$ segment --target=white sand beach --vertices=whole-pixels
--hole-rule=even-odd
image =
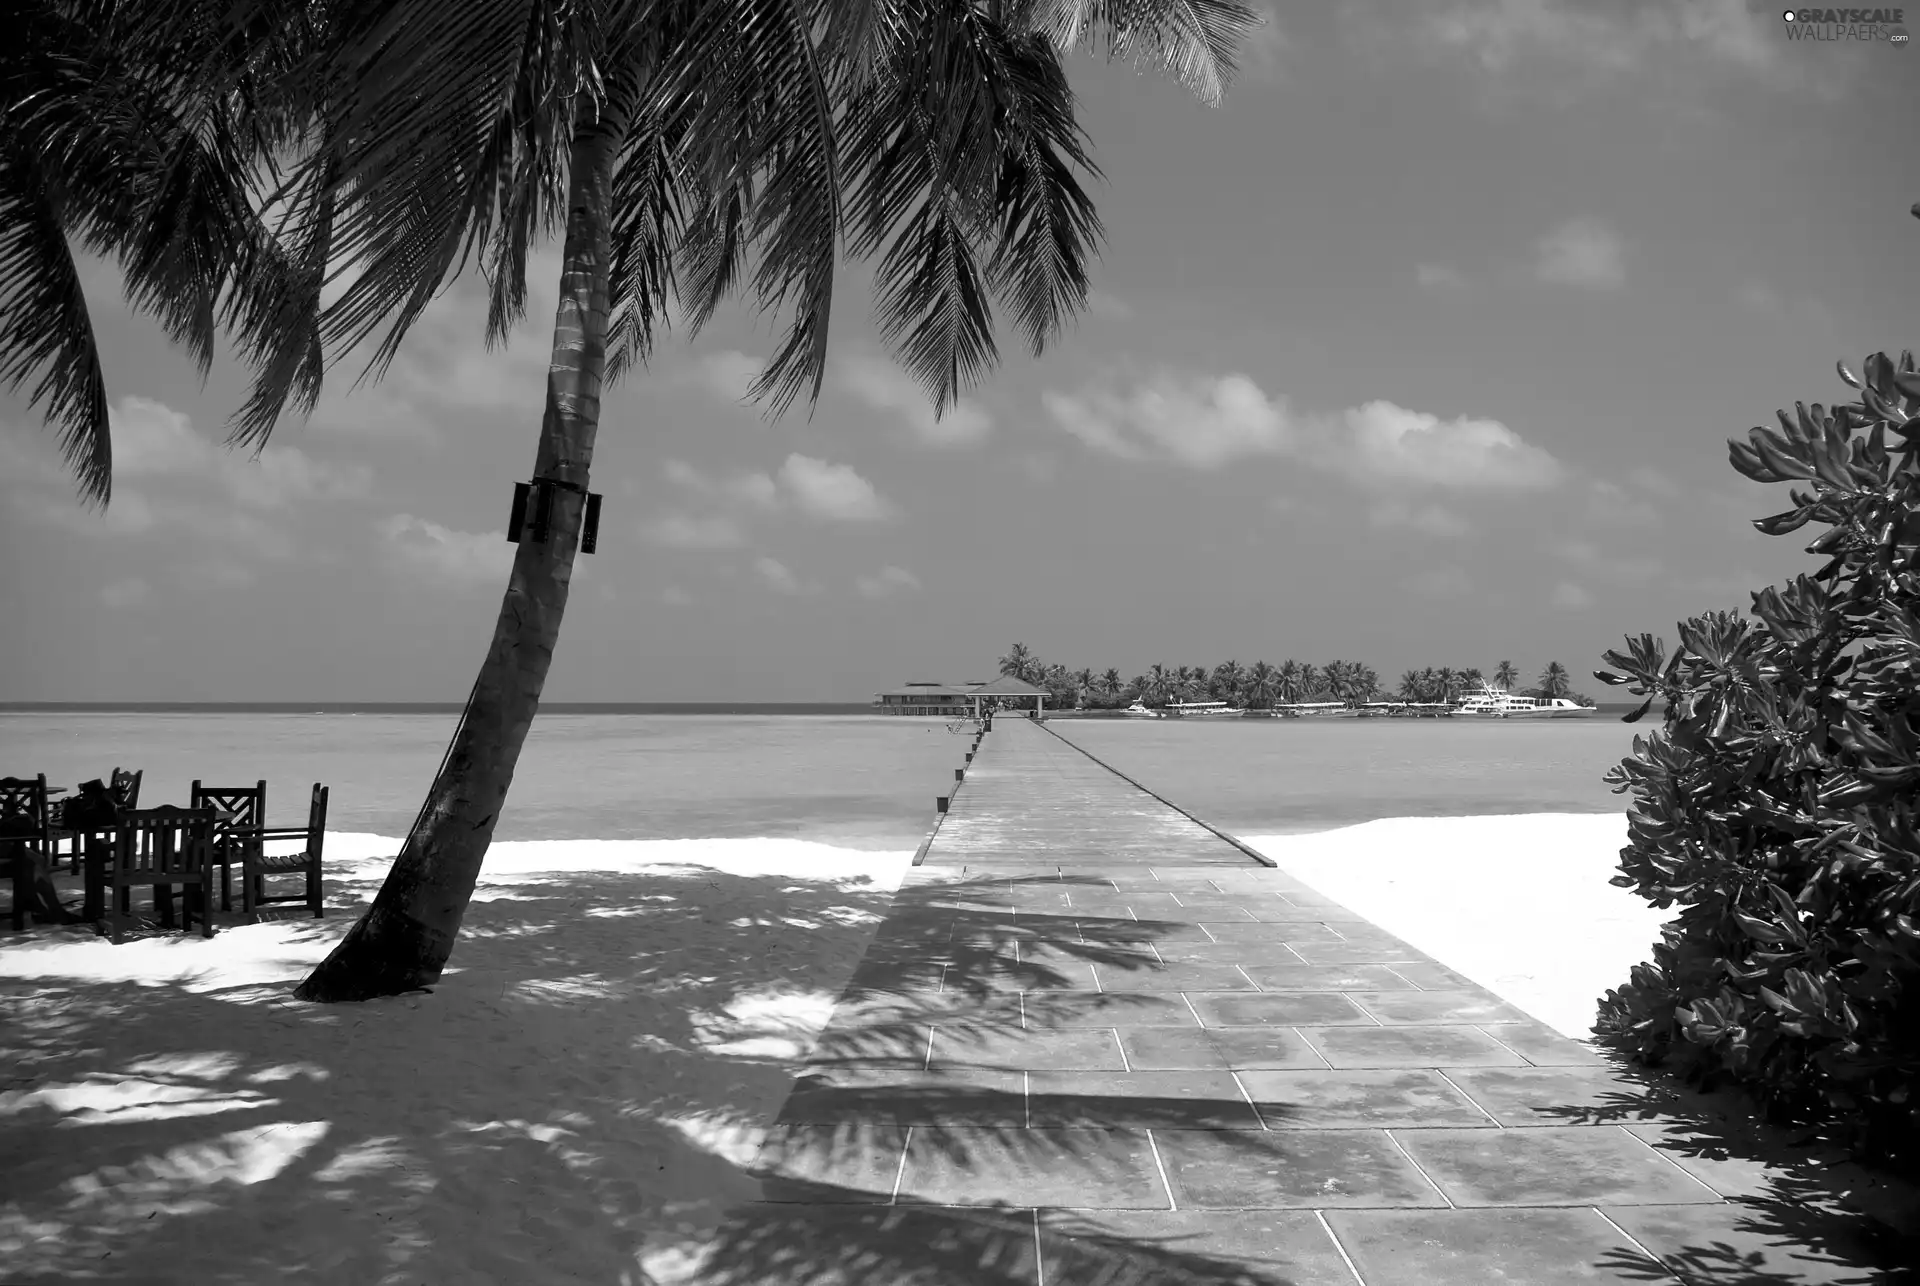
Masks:
[[[1626,980],[1631,965],[1648,959],[1661,927],[1677,910],[1657,910],[1628,890],[1610,886],[1628,833],[1624,814],[1535,814],[1504,816],[1386,819],[1316,834],[1242,837],[1294,876],[1570,1037],[1589,1039],[1597,999]]]
[[[10,1281],[256,1282],[305,1263],[309,1280],[368,1283],[660,1282],[674,1277],[675,1244],[697,1239],[729,1204],[756,1191],[741,1171],[910,863],[910,853],[865,853],[788,840],[496,843],[451,968],[434,992],[356,1006],[300,1006],[286,992],[330,948],[377,886],[398,842],[373,835],[330,834],[329,918],[232,927],[210,941],[173,934],[115,946],[77,930],[38,930],[0,942],[0,1258]],[[1596,996],[1641,958],[1662,917],[1607,883],[1625,825],[1619,817],[1552,816],[1380,821],[1323,834],[1252,839],[1290,872],[1570,1035],[1584,1034]]]

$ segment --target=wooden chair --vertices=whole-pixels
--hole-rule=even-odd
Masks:
[[[33,778],[0,777],[0,858],[5,858],[12,874],[12,928],[24,932],[30,907],[35,903],[33,849],[45,853],[49,842],[46,777],[42,773]]]
[[[242,872],[243,914],[252,918],[262,906],[303,902],[317,919],[323,916],[322,858],[329,789],[316,782],[311,792],[308,824],[303,828],[267,828],[229,833],[242,850]],[[266,878],[305,875],[305,885],[302,893],[268,896],[265,886]],[[268,841],[302,839],[305,847],[297,853],[265,853]]]
[[[128,812],[115,833],[111,858],[101,875],[108,895],[107,920],[112,941],[120,943],[131,920],[131,889],[136,886],[151,886],[164,923],[171,920],[171,886],[182,886],[182,929],[190,928],[197,908],[203,938],[214,936],[210,916],[214,814],[212,809],[193,810],[166,806]]]
[[[119,808],[128,811],[137,809],[143,770],[126,772],[116,766],[112,771],[108,780],[108,788]],[[50,837],[54,844],[70,838],[72,845],[70,871],[77,873],[81,868],[85,848],[92,835],[82,830],[50,826]],[[49,862],[53,861],[54,849],[49,849]]]
[[[251,787],[206,787],[197,778],[191,785],[190,807],[197,810],[208,807],[231,815],[226,821],[216,821],[213,862],[221,871],[221,910],[231,911],[231,879],[233,865],[241,863],[248,852],[260,857],[260,841],[256,838],[244,838],[241,833],[261,830],[266,824],[266,780],[261,780]]]

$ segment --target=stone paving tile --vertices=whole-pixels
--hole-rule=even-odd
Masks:
[[[1720,1201],[1720,1197],[1625,1131],[1611,1126],[1565,1127],[1485,1130],[1415,1129],[1396,1131],[1395,1138],[1454,1204],[1464,1206],[1518,1206],[1693,1203]]]
[[[1305,962],[1299,952],[1282,942],[1225,944],[1210,941],[1175,943],[1158,942],[1151,945],[1159,956],[1167,961],[1200,964],[1231,964],[1249,967],[1299,965]]]
[[[1099,1281],[1138,1286],[1354,1286],[1354,1276],[1322,1222],[1308,1211],[1196,1212],[1192,1211],[1062,1212],[1041,1211],[1040,1256],[1048,1282],[1060,1286]]]
[[[1286,1130],[1278,1131],[1163,1131],[1154,1137],[1179,1209],[1322,1209],[1356,1206],[1445,1206],[1445,1200],[1383,1130]]]
[[[1624,1235],[1593,1209],[1547,1209],[1399,1210],[1352,1210],[1328,1212],[1327,1221],[1367,1286],[1479,1286],[1493,1282],[1545,1286],[1566,1282],[1659,1281],[1666,1275]]]
[[[1204,926],[1216,942],[1343,942],[1340,932],[1325,923],[1314,921],[1261,922],[1248,920],[1240,923],[1207,921]]]
[[[1122,1028],[1118,1039],[1130,1066],[1137,1070],[1222,1070],[1303,1068],[1322,1069],[1328,1065],[1299,1034],[1284,1028],[1221,1029]]]
[[[1103,964],[1092,967],[1102,990],[1159,991],[1258,991],[1256,985],[1245,973],[1231,965],[1219,964],[1156,963],[1127,966]]]
[[[932,1029],[930,1069],[968,1067],[1001,1068],[1011,1070],[1049,1070],[1124,1071],[1127,1064],[1113,1030],[1097,1028],[1054,1032],[1027,1030],[982,1032],[963,1028],[940,1027]]]
[[[1505,1127],[1588,1125],[1671,1119],[1670,1110],[1699,1101],[1698,1096],[1665,1089],[1650,1093],[1644,1080],[1625,1077],[1609,1067],[1462,1068],[1448,1071],[1454,1082]]]
[[[1418,988],[1425,990],[1470,990],[1476,988],[1476,984],[1464,976],[1444,966],[1429,962],[1416,962],[1397,967],[1393,971]]]
[[[825,1125],[800,1124],[771,1126],[751,1168],[760,1180],[762,1200],[774,1202],[823,1202],[823,1188],[833,1192],[828,1204],[887,1203],[891,1198],[909,1130],[889,1123],[862,1121]]]
[[[1033,1127],[1095,1126],[1162,1129],[1262,1129],[1262,1122],[1232,1074],[1225,1071],[1151,1071],[1136,1069],[1129,1072],[1033,1072],[1028,1079],[1028,1121]]]
[[[1189,998],[1205,1026],[1212,1027],[1331,1025],[1348,1023],[1372,1027],[1378,1024],[1343,994],[1332,992],[1298,993],[1226,994],[1192,994]]]
[[[1403,991],[1352,992],[1351,998],[1384,1024],[1430,1025],[1460,1023],[1477,1023],[1524,1019],[1526,1014],[1483,991]]]
[[[1029,1028],[1044,1030],[1082,1027],[1155,1026],[1196,1027],[1200,1025],[1192,1010],[1178,994],[1143,992],[1100,992],[1096,993],[1049,993],[1029,996],[1025,1008],[1026,1023]]]
[[[1002,1205],[1112,1209],[1171,1209],[1147,1131],[1088,1128],[999,1130],[954,1128],[914,1131],[906,1149],[906,1163],[900,1178],[900,1200],[955,1205]]]
[[[1592,1044],[1571,1039],[1539,1022],[1527,1021],[1518,1023],[1476,1024],[1485,1032],[1522,1055],[1530,1062],[1544,1066],[1610,1066],[1610,1061]]]
[[[1709,1286],[1787,1286],[1798,1283],[1823,1286],[1863,1286],[1920,1280],[1910,1246],[1902,1250],[1889,1238],[1872,1236],[1859,1222],[1773,1204],[1735,1203],[1719,1205],[1671,1206],[1608,1206],[1601,1211],[1689,1282]]]
[[[1317,964],[1380,963],[1393,964],[1424,961],[1429,957],[1403,944],[1374,945],[1343,941],[1291,939],[1287,943],[1306,963]]]
[[[1245,972],[1264,991],[1368,991],[1394,989],[1416,990],[1414,986],[1389,966],[1371,964],[1349,965],[1320,965],[1281,964],[1277,965],[1247,965]]]
[[[1353,1026],[1349,1027],[1302,1027],[1299,1032],[1333,1067],[1362,1068],[1498,1066],[1526,1066],[1524,1058],[1474,1026],[1418,1027]]]
[[[1491,1118],[1437,1072],[1425,1068],[1327,1071],[1245,1070],[1236,1076],[1269,1128],[1310,1128],[1471,1127],[1498,1128]]]

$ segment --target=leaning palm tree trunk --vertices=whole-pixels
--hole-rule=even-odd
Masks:
[[[535,474],[575,485],[579,492],[556,487],[550,533],[545,544],[521,539],[486,659],[429,795],[371,909],[294,993],[303,1000],[327,1002],[365,999],[428,986],[438,979],[450,956],[543,691],[565,610],[598,422],[608,335],[611,180],[620,133],[604,118],[579,125],[570,149],[568,210],[558,308]]]

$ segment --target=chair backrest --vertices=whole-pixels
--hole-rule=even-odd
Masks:
[[[328,804],[329,788],[319,783],[315,783],[311,794],[308,827],[309,834],[308,839],[310,853],[317,855],[323,845]]]
[[[123,883],[127,875],[180,876],[203,874],[210,859],[214,823],[213,810],[206,808],[195,810],[165,805],[151,810],[134,810],[127,813],[116,837],[115,874]],[[166,879],[155,879],[154,883],[167,883]]]
[[[119,807],[130,810],[138,808],[138,799],[144,770],[125,772],[116,766],[112,771],[109,781],[109,787]]]
[[[264,827],[266,823],[266,780],[261,780],[249,787],[205,787],[197,778],[191,785],[190,808],[197,809],[209,807],[234,814],[232,820],[225,824],[235,829]]]
[[[45,774],[40,774],[32,778],[0,777],[0,829],[10,830],[17,829],[32,837],[43,837],[48,823],[47,789]]]

